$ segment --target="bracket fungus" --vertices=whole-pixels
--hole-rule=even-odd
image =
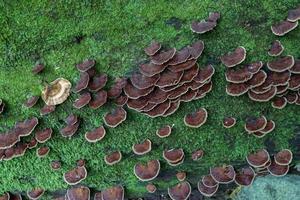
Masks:
[[[151,62],[152,62],[157,65],[161,65],[167,62],[172,59],[175,55],[176,51],[176,48],[172,48],[166,51],[160,51],[160,52],[156,54],[151,57]]]
[[[192,156],[191,157],[193,161],[196,161],[202,158],[204,154],[204,151],[201,149],[199,149],[197,150],[193,152],[192,151]]]
[[[80,94],[79,98],[75,100],[74,104],[73,102],[73,107],[77,108],[78,109],[79,109],[87,105],[87,103],[88,105],[91,99],[91,94],[88,92],[82,92],[84,93]]]
[[[151,183],[150,183],[146,185],[146,190],[150,193],[155,193],[157,189],[155,185]]]
[[[158,74],[154,75],[150,77],[148,77],[144,75],[139,72],[135,72],[131,75],[130,80],[131,82],[134,87],[140,90],[146,89],[151,87],[155,85],[158,81],[160,79],[160,75]]]
[[[102,191],[101,192],[101,200],[124,200],[124,190],[123,186],[115,186],[113,187],[112,187],[105,189]]]
[[[106,85],[108,78],[106,74],[98,74],[100,75],[96,75],[92,77],[89,81],[88,85],[88,89],[93,92],[96,92],[100,90]]]
[[[292,152],[288,149],[284,149],[280,151],[274,155],[274,160],[276,164],[281,165],[288,165],[292,162],[293,156]]]
[[[189,127],[195,128],[199,128],[200,127],[206,122],[208,115],[208,114],[205,108],[200,108],[195,111],[195,112],[185,115],[184,120],[185,125]]]
[[[292,22],[285,20],[286,21],[282,21],[275,24],[271,26],[271,29],[274,35],[281,36],[282,36],[295,29],[298,25],[298,21]]]
[[[121,95],[123,89],[127,84],[127,78],[116,78],[113,85],[110,88],[107,92],[107,96],[110,98],[116,98]]]
[[[235,182],[235,183],[241,186],[248,186],[252,185],[253,182],[255,178],[256,174],[254,170],[250,167],[245,167],[241,169],[236,173]]]
[[[116,164],[120,162],[122,158],[122,153],[119,151],[115,151],[107,155],[105,155],[104,160],[106,164],[111,166],[112,165]]]
[[[245,60],[246,56],[246,50],[243,46],[239,46],[232,52],[226,54],[220,57],[221,61],[226,67],[230,68],[235,66],[241,63]]]
[[[28,198],[32,200],[36,200],[40,199],[43,195],[45,191],[44,189],[40,188],[35,188],[31,190],[26,193]]]
[[[207,186],[202,183],[204,182],[199,181],[197,185],[198,189],[199,192],[204,196],[208,197],[212,197],[217,191],[219,187],[219,184],[218,184],[215,186],[211,187],[207,187]]]
[[[272,160],[270,165],[267,168],[268,172],[274,176],[275,176],[279,177],[284,176],[288,173],[289,169],[289,165],[280,165],[276,163],[276,162]]]
[[[104,105],[107,101],[107,96],[108,98],[107,92],[105,90],[101,90],[97,92],[93,95],[93,96],[89,103],[89,107],[93,109],[95,109],[99,108]]]
[[[106,133],[106,131],[104,127],[105,126],[101,126],[91,131],[85,133],[85,138],[88,142],[93,143],[97,142],[101,140],[105,137]]]
[[[219,185],[219,183],[215,181],[211,175],[209,174],[204,176],[203,176],[200,182],[204,185],[203,186],[210,188],[214,188]]]
[[[153,56],[154,55],[161,49],[161,45],[160,43],[156,41],[152,41],[150,45],[144,49],[145,53],[149,56]]]
[[[191,28],[192,32],[198,33],[201,34],[208,32],[212,30],[217,26],[217,22],[220,18],[220,13],[218,12],[211,12],[206,20],[202,20],[198,22],[199,21],[193,21],[191,25]]]
[[[124,108],[121,107],[115,108],[112,112],[108,113],[107,112],[103,118],[105,125],[107,125],[109,127],[114,128],[121,124],[122,122],[126,120],[127,114],[126,110]]]
[[[233,182],[235,178],[236,174],[235,170],[234,170],[233,166],[229,165],[226,165],[226,166],[210,168],[210,174],[215,181],[219,183],[226,184]]]
[[[82,62],[77,64],[76,63],[76,68],[81,72],[85,72],[92,68],[96,63],[96,61],[91,59],[87,59]]]
[[[152,142],[148,139],[144,140],[142,143],[136,144],[135,143],[132,147],[133,152],[137,155],[143,155],[151,151],[152,147]]]
[[[84,186],[76,186],[78,187],[74,187],[67,190],[67,194],[66,195],[67,199],[72,200],[90,200],[90,189],[88,187]]]
[[[295,22],[299,20],[300,20],[300,7],[294,9],[292,9],[288,11],[288,15],[287,20],[291,22]]]
[[[59,170],[61,167],[61,162],[58,160],[55,160],[51,161],[50,165],[53,170]]]
[[[287,105],[287,99],[284,97],[276,97],[272,100],[272,104],[271,104],[273,108],[282,109]]]
[[[191,187],[189,182],[185,181],[180,183],[177,184],[177,185],[168,188],[168,193],[171,199],[174,200],[187,200],[189,197],[191,193]]]
[[[36,151],[37,156],[40,158],[46,157],[50,151],[50,148],[46,146],[41,146],[43,147],[38,148]]]
[[[249,85],[245,83],[230,83],[226,85],[226,93],[231,96],[240,96],[248,92],[249,88]]]
[[[255,168],[262,167],[266,165],[270,160],[270,156],[268,152],[264,149],[262,149],[258,151],[248,155],[246,158],[247,161],[249,165],[250,165]]]
[[[283,72],[292,68],[295,63],[294,57],[290,55],[288,55],[286,56],[280,57],[275,60],[271,61],[270,60],[267,64],[268,69],[275,72]]]
[[[177,149],[175,149],[165,150],[163,152],[163,157],[171,166],[175,166],[182,163],[183,160],[185,155],[183,149],[181,148]]]
[[[233,127],[236,123],[236,119],[233,117],[225,117],[222,122],[223,127],[228,128],[229,128]]]
[[[157,130],[156,131],[156,135],[161,138],[163,138],[167,137],[171,134],[172,130],[172,126],[168,125],[166,125],[162,127]]]
[[[40,97],[38,96],[30,96],[23,104],[26,108],[30,108],[34,106],[38,101]]]
[[[40,143],[44,143],[50,139],[52,135],[53,131],[52,128],[45,128],[45,129],[37,131],[35,134],[35,139]]]
[[[55,111],[56,107],[55,105],[49,105],[45,104],[41,109],[40,111],[40,115],[42,116],[47,115]]]
[[[69,185],[75,185],[79,183],[84,180],[87,176],[87,171],[85,167],[86,166],[78,167],[78,166],[74,168],[67,172],[63,174],[64,181]]]
[[[176,174],[176,178],[180,181],[184,181],[186,178],[186,172],[180,171],[182,172],[177,172]]]
[[[58,78],[52,82],[43,89],[42,94],[41,96],[45,103],[50,106],[57,105],[63,103],[68,97],[70,95],[71,83],[67,80],[63,78]]]
[[[284,48],[284,47],[279,40],[274,40],[276,41],[272,42],[271,46],[268,52],[269,55],[272,56],[278,56],[283,52]]]
[[[158,175],[160,171],[160,164],[159,160],[149,160],[145,165],[141,163],[139,163],[135,164],[134,169],[134,173],[137,178],[141,181],[150,181],[156,178]]]
[[[75,123],[66,124],[68,125],[64,127],[65,128],[60,129],[60,132],[63,137],[67,137],[69,138],[73,136],[77,131],[80,125],[80,121],[76,121]]]
[[[247,132],[250,133],[262,130],[266,127],[267,123],[267,120],[265,116],[260,116],[262,117],[250,117],[246,119],[246,122],[244,127]]]

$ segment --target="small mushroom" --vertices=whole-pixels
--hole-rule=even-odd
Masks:
[[[23,105],[27,108],[31,108],[32,107],[36,104],[40,97],[38,96],[32,96],[30,97],[25,101]]]
[[[254,180],[256,175],[254,170],[250,167],[245,167],[243,168],[236,173],[235,182],[237,184],[241,186],[248,186],[252,185],[252,184]]]
[[[146,185],[146,190],[150,193],[155,193],[157,189],[155,185],[151,183],[150,183]]]
[[[226,117],[224,118],[222,123],[223,127],[228,128],[229,128],[233,127],[236,123],[236,119],[233,117]]]
[[[99,90],[101,91],[96,92],[92,98],[89,103],[89,107],[93,109],[95,109],[99,108],[104,105],[107,101],[107,92],[103,90]]]
[[[207,187],[207,186],[202,183],[204,182],[199,181],[197,187],[198,185],[198,191],[203,195],[207,197],[212,197],[217,191],[219,187],[219,186],[218,182],[215,186],[209,187]]]
[[[148,139],[144,140],[142,143],[136,144],[135,143],[132,147],[133,152],[137,155],[143,155],[151,151],[152,147],[152,142]]]
[[[176,48],[172,48],[166,51],[161,51],[160,53],[156,54],[151,57],[151,62],[157,65],[161,65],[167,62],[172,59],[175,55],[176,51]]]
[[[106,134],[106,131],[104,127],[102,126],[99,127],[91,131],[85,133],[85,138],[88,142],[93,143],[97,142],[103,139]]]
[[[286,34],[294,29],[298,26],[298,21],[293,22],[287,21],[282,21],[280,22],[275,24],[271,26],[271,29],[274,35],[281,36],[285,35]]]
[[[169,65],[167,69],[170,71],[174,73],[177,73],[188,70],[196,65],[197,60],[196,59],[192,59],[190,60],[186,60],[188,61],[175,65]],[[179,83],[179,82],[180,81],[176,82]]]
[[[231,96],[240,96],[248,92],[249,88],[249,85],[246,83],[229,83],[228,85],[227,83],[226,89],[226,93]]]
[[[134,173],[137,178],[141,181],[149,181],[155,179],[158,175],[160,171],[160,164],[159,160],[149,160],[146,165],[139,163],[135,164],[134,169]]]
[[[185,47],[180,50],[176,52],[172,59],[168,61],[168,65],[176,65],[186,62],[190,56],[190,52],[188,47]]]
[[[219,183],[225,184],[232,183],[230,182],[234,181],[236,174],[234,169],[233,166],[229,165],[226,166],[210,168],[210,174],[215,181]]]
[[[50,151],[50,148],[46,146],[41,146],[43,147],[38,148],[36,151],[37,156],[40,158],[46,157]]]
[[[288,83],[289,83],[289,89],[292,90],[296,90],[300,88],[300,74],[292,74]]]
[[[291,73],[296,74],[300,74],[300,59],[295,59],[295,62],[293,66],[289,69]]]
[[[270,101],[274,96],[275,98],[275,96],[277,92],[277,88],[275,86],[271,86],[270,88],[265,91],[261,93],[257,93],[252,89],[248,91],[248,96],[251,100],[259,102],[265,102]]]
[[[85,167],[86,166],[78,167],[78,166],[76,167],[65,173],[64,173],[63,177],[65,182],[69,185],[75,185],[79,183],[87,177],[87,171]]]
[[[270,50],[269,48],[268,54],[271,56],[278,56],[283,52],[284,48],[280,41],[279,40],[275,40],[271,45]]]
[[[53,131],[52,128],[47,128],[36,132],[35,135],[35,139],[40,143],[44,143],[50,139],[52,135]]]
[[[201,55],[204,49],[204,42],[201,40],[199,40],[189,46],[188,47],[189,52],[190,56],[189,60],[190,59],[198,59]]]
[[[196,161],[202,158],[204,154],[204,151],[201,149],[199,149],[193,152],[191,157],[193,161]]]
[[[211,175],[209,174],[204,176],[203,176],[201,181],[198,182],[201,182],[205,187],[212,188],[216,188],[214,187],[218,186],[219,183],[215,181]]]
[[[127,113],[124,108],[120,107],[119,107],[115,109],[110,113],[106,113],[104,117],[103,116],[104,122],[108,127],[114,128],[121,124],[122,122],[126,120]]]
[[[74,187],[67,190],[67,194],[66,195],[67,199],[72,200],[90,200],[90,189],[88,187],[84,186],[76,186],[78,187]]]
[[[280,151],[276,154],[275,153],[274,159],[275,163],[277,163],[279,165],[288,165],[292,162],[293,156],[292,152],[288,149],[284,149]]]
[[[262,167],[266,165],[270,160],[270,158],[269,153],[264,149],[262,149],[254,153],[250,154],[246,157],[246,159],[249,165],[250,165],[255,168]]]
[[[124,200],[124,190],[123,186],[113,186],[115,187],[111,187],[106,189],[101,192],[101,200]]]
[[[90,80],[90,77],[88,73],[86,72],[81,72],[80,75],[80,77],[76,84],[75,89],[74,87],[74,92],[77,93],[78,93],[83,90],[87,88]]]
[[[265,116],[260,116],[262,117],[251,117],[246,119],[246,122],[244,127],[247,132],[250,133],[263,130],[266,126],[267,124],[267,120]]]
[[[61,135],[64,137],[66,137],[71,138],[77,131],[80,125],[80,122],[79,121],[74,124],[70,124],[61,129],[60,130]]]
[[[159,80],[160,76],[159,74],[154,75],[150,77],[148,77],[144,75],[139,72],[135,72],[131,75],[130,80],[131,82],[134,87],[141,90],[149,88],[154,86],[155,83]]]
[[[65,120],[66,124],[69,125],[73,125],[77,123],[79,119],[78,120],[78,116],[74,114],[70,114]]]
[[[108,78],[106,74],[100,74],[98,75],[93,76],[89,81],[88,88],[88,89],[93,92],[96,92],[100,90],[106,85],[107,81]]]
[[[172,130],[172,126],[168,125],[166,125],[162,127],[157,130],[156,131],[156,135],[161,138],[163,138],[167,137],[171,134]]]
[[[149,77],[153,76],[157,74],[159,74],[163,71],[164,71],[167,66],[167,64],[157,65],[151,62],[149,63],[141,64],[139,67],[139,71],[145,76]]]
[[[225,74],[226,80],[227,81],[233,83],[243,83],[249,80],[253,77],[253,73],[250,72],[247,68],[248,67],[243,67],[245,68],[237,69],[239,70],[231,69],[227,70]]]
[[[50,165],[53,170],[59,170],[61,167],[61,162],[58,160],[55,160],[51,161]]]
[[[154,87],[146,88],[148,89],[143,89],[141,90],[133,86],[131,82],[128,82],[124,88],[124,92],[126,95],[127,96],[131,99],[137,99],[143,96],[145,96],[149,94],[149,93],[153,91]],[[121,91],[122,93],[122,90]]]
[[[91,94],[89,92],[85,92],[81,94],[78,99],[77,98],[73,104],[73,107],[77,108],[78,109],[79,109],[87,105],[87,103],[88,105],[91,99]]]
[[[166,100],[166,101],[157,105],[152,109],[149,111],[143,113],[152,118],[156,117],[163,116],[165,112],[169,109],[171,105],[171,101],[170,100]]]
[[[272,100],[272,104],[271,104],[273,108],[282,109],[287,105],[287,99],[284,97],[276,97]]]
[[[126,84],[127,86],[127,78],[117,78],[114,83],[111,87],[107,92],[107,96],[110,98],[115,98],[119,96],[122,92],[122,91]]]
[[[37,200],[41,198],[45,191],[44,189],[40,188],[35,188],[31,190],[26,193],[28,198],[32,200]]]
[[[49,105],[45,104],[43,107],[42,109],[41,107],[40,113],[42,116],[47,115],[55,111],[56,106],[54,105]]]
[[[289,169],[289,165],[280,165],[273,161],[272,161],[270,165],[270,166],[267,167],[268,172],[274,176],[275,176],[279,177],[284,176],[288,173]]]
[[[239,46],[232,52],[226,54],[220,57],[221,61],[226,67],[230,68],[235,66],[241,63],[245,60],[246,56],[246,50],[243,46]]]
[[[85,72],[92,68],[95,65],[96,61],[91,59],[87,59],[82,62],[78,64],[76,64],[76,68],[81,72]]]
[[[199,108],[199,109],[192,113],[185,115],[184,120],[185,125],[189,127],[195,128],[199,128],[200,127],[206,122],[208,114],[205,108]]]
[[[177,184],[177,185],[168,188],[168,193],[171,199],[174,200],[187,200],[189,197],[191,193],[191,187],[189,183],[190,182],[185,181],[180,183]]]
[[[180,181],[184,181],[186,178],[186,172],[179,172],[177,173],[176,174],[176,178]]]
[[[266,80],[268,76],[266,72],[262,70],[260,70],[260,71],[253,75],[251,79],[246,82],[246,84],[250,85],[249,86],[249,88],[254,88],[262,85]]]
[[[50,106],[53,105],[57,105],[63,103],[68,97],[70,95],[71,83],[67,80],[63,78],[59,78],[52,82],[43,89],[42,94],[41,96],[45,103]]]
[[[288,56],[284,56],[272,61],[268,62],[267,65],[268,69],[275,72],[283,72],[292,68],[295,62],[294,57],[290,55],[286,55]]]
[[[197,22],[199,21],[194,21],[191,23],[191,27],[189,28],[193,31],[192,32],[196,33],[201,34],[208,32],[212,30],[216,27],[217,23],[216,21],[212,21],[200,20],[202,21]]]
[[[86,166],[86,160],[84,159],[78,159],[76,162],[76,166],[81,167]]]
[[[111,166],[112,165],[116,164],[120,162],[122,158],[122,155],[120,151],[115,151],[107,155],[105,155],[104,160],[106,164]]]
[[[156,41],[152,41],[150,45],[144,49],[145,53],[149,56],[153,56],[154,55],[161,49],[161,45],[160,43]]]
[[[167,69],[168,70],[163,71],[160,75],[160,79],[156,83],[155,85],[161,88],[164,87],[170,86],[178,84],[182,77],[184,72],[183,71],[175,72],[172,71]],[[192,64],[188,66],[192,67],[194,65]]]

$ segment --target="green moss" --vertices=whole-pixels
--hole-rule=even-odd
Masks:
[[[98,4],[91,1],[62,1],[55,4],[41,0],[37,1],[12,1],[0,4],[1,11],[0,48],[4,54],[0,58],[0,97],[7,103],[7,111],[0,117],[0,131],[4,132],[13,126],[15,121],[22,120],[31,116],[39,116],[39,110],[42,106],[41,102],[32,109],[23,109],[22,104],[30,94],[38,95],[44,82],[49,82],[59,77],[64,77],[75,83],[79,75],[74,65],[87,57],[97,59],[97,71],[109,74],[111,84],[113,78],[127,74],[146,58],[142,50],[154,38],[168,47],[174,46],[178,49],[199,39],[204,40],[206,47],[204,54],[199,62],[200,66],[211,62],[217,70],[213,78],[214,90],[202,100],[183,104],[175,114],[167,118],[153,119],[129,110],[126,122],[114,129],[107,129],[107,135],[104,140],[96,144],[88,144],[84,139],[84,133],[103,123],[102,115],[114,106],[109,104],[95,111],[85,108],[78,110],[71,107],[77,95],[73,95],[62,105],[58,106],[56,112],[40,119],[41,125],[37,128],[50,127],[54,128],[54,136],[47,144],[52,149],[48,157],[41,159],[37,158],[34,150],[30,150],[22,157],[0,163],[0,194],[4,191],[23,191],[39,186],[51,191],[69,188],[62,180],[63,173],[75,166],[76,159],[87,158],[88,178],[82,183],[99,190],[115,184],[122,184],[126,186],[126,193],[130,196],[142,196],[145,191],[144,187],[145,183],[139,183],[132,172],[134,163],[160,157],[164,149],[183,147],[186,153],[186,161],[184,165],[171,168],[162,160],[162,171],[171,174],[155,181],[161,190],[176,183],[173,175],[177,169],[188,171],[188,179],[194,183],[203,175],[208,172],[209,167],[229,163],[245,163],[244,157],[251,151],[265,146],[266,141],[274,141],[276,149],[289,147],[289,139],[293,138],[294,130],[300,119],[300,109],[293,105],[289,105],[283,110],[274,110],[269,103],[256,103],[245,97],[229,97],[225,92],[225,67],[221,65],[218,57],[240,45],[246,46],[248,53],[246,63],[261,60],[265,62],[270,60],[266,52],[270,44],[276,37],[270,33],[270,24],[285,18],[287,11],[297,5],[297,1],[257,1],[209,1],[104,1]],[[262,114],[275,121],[277,126],[275,130],[263,139],[258,139],[246,134],[243,128],[244,121],[249,116]],[[189,27],[192,20],[205,18],[209,11],[219,10],[222,14],[222,18],[216,30],[202,36],[191,33]],[[75,137],[70,140],[61,137],[58,130],[65,125],[62,120],[72,112],[77,113],[82,119],[83,123]],[[200,107],[205,107],[209,112],[208,122],[200,129],[192,129],[184,126],[183,119],[184,115]],[[291,54],[299,58],[300,47],[295,42],[300,30],[297,29],[280,39],[286,48],[284,54]],[[150,154],[139,158],[131,153],[131,145],[150,137],[155,147]],[[112,168],[104,164],[103,158],[105,154],[114,150],[121,150],[124,154],[124,160]],[[168,139],[159,139],[155,134],[155,130],[164,124],[174,124],[174,133]],[[224,129],[221,124],[223,116],[234,115],[238,121],[233,129]],[[205,157],[199,162],[191,162],[190,153],[199,147],[205,151]],[[45,63],[47,68],[42,74],[36,76],[31,74],[32,66],[38,61]],[[55,159],[61,159],[63,163],[61,170],[53,172],[48,165]],[[172,17],[176,18],[182,26],[178,29],[166,23]]]

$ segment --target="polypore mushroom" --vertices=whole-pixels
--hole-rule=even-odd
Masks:
[[[63,103],[68,97],[70,93],[71,85],[71,83],[67,80],[63,78],[58,78],[52,82],[43,89],[41,97],[47,105],[57,105]]]
[[[204,49],[204,42],[201,40],[199,40],[189,46],[187,47],[189,51],[190,57],[189,59],[198,59],[201,55]]]
[[[36,64],[32,69],[32,73],[34,74],[37,74],[41,73],[44,69],[45,68],[44,64],[40,63]]]
[[[109,127],[114,128],[121,124],[122,122],[126,120],[127,113],[126,110],[121,107],[117,107],[119,108],[115,108],[112,112],[108,113],[107,112],[103,118],[105,124]]]
[[[111,187],[106,189],[101,192],[101,200],[124,200],[124,190],[123,186],[113,186],[115,187]]]
[[[300,18],[300,7],[294,9],[292,9],[288,11],[288,15],[287,20],[291,22],[295,22],[299,20]]]
[[[54,105],[49,105],[45,104],[43,107],[42,109],[41,107],[40,114],[41,115],[43,116],[49,114],[55,111],[56,106]]]
[[[28,198],[32,200],[37,200],[41,198],[45,191],[44,189],[40,188],[35,188],[31,190],[26,193]]]
[[[282,21],[280,22],[275,24],[271,26],[271,29],[274,35],[281,36],[285,35],[286,34],[294,29],[298,26],[298,21],[293,22],[287,21]]]
[[[107,101],[107,92],[103,90],[101,90],[96,93],[94,95],[89,103],[89,107],[93,109],[96,109],[104,105]]]
[[[218,182],[216,182],[210,174],[203,176],[200,182],[206,187],[210,188],[214,188],[214,187],[218,186]]]
[[[226,89],[226,93],[231,96],[240,96],[248,92],[249,88],[249,85],[246,83],[229,83],[228,85],[227,83]]]
[[[33,138],[27,143],[28,145],[28,149],[32,149],[36,147],[38,143],[38,141],[34,138]]]
[[[122,155],[120,151],[115,151],[107,155],[105,155],[104,160],[106,164],[111,166],[112,165],[116,164],[121,161],[122,157]]]
[[[8,192],[4,192],[4,193],[0,195],[0,200],[9,200],[10,198],[10,194]]]
[[[155,106],[154,108],[149,111],[143,113],[152,118],[160,116],[163,116],[165,112],[169,109],[171,105],[171,101],[169,100],[168,100],[164,102]]]
[[[78,187],[74,187],[67,190],[67,194],[66,195],[67,199],[72,200],[90,200],[90,189],[88,187],[84,186],[76,186]]]
[[[165,70],[165,69],[167,66],[167,64],[159,65],[153,64],[155,63],[150,62],[150,63],[141,64],[139,67],[139,71],[144,75],[148,77],[150,77],[160,73]]]
[[[91,59],[87,59],[82,62],[78,64],[76,64],[76,68],[81,72],[85,72],[92,68],[95,65],[96,61]]]
[[[202,158],[204,154],[204,151],[200,149],[198,150],[197,150],[193,152],[191,157],[193,161],[196,161]]]
[[[128,108],[138,111],[142,111],[140,110],[145,107],[148,103],[148,98],[144,97],[140,97],[142,98],[134,99],[128,99],[127,104]]]
[[[276,154],[274,155],[274,159],[275,163],[277,163],[279,165],[288,165],[292,162],[293,156],[292,152],[288,149],[284,149],[282,150]]]
[[[44,143],[50,139],[52,135],[53,130],[51,129],[53,128],[47,128],[36,132],[35,135],[35,139],[40,143]]]
[[[276,97],[272,100],[272,104],[271,104],[273,108],[282,109],[287,105],[287,99],[284,97]]]
[[[158,104],[165,102],[168,99],[169,95],[169,93],[164,91],[161,89],[157,87],[151,92],[151,93],[146,96],[145,95],[145,99],[148,101],[146,102]]]
[[[260,116],[262,117],[250,117],[246,119],[246,122],[244,127],[247,132],[250,133],[262,130],[266,127],[267,123],[267,120],[265,116]]]
[[[14,127],[13,130],[13,132],[15,132],[21,137],[30,135],[38,124],[39,123],[37,118],[35,117],[32,118],[24,120],[26,121],[17,122]]]
[[[219,186],[218,182],[215,186],[211,187],[207,187],[207,186],[202,183],[204,182],[199,181],[197,187],[198,187],[198,191],[203,195],[207,197],[210,197],[214,195],[217,191],[219,187]]]
[[[253,74],[245,67],[237,70],[231,69],[227,70],[225,74],[226,80],[227,81],[233,83],[243,83],[249,80],[253,77]]]
[[[229,165],[226,166],[210,168],[210,174],[215,181],[219,183],[225,184],[230,183],[233,181],[234,181],[236,174],[234,169],[233,166]]]
[[[223,127],[228,128],[229,128],[233,127],[236,123],[236,119],[233,117],[225,117],[222,122]]]
[[[10,193],[10,195],[9,200],[22,200],[22,197],[20,193],[13,193],[15,194]],[[0,199],[1,199],[1,198],[0,197]]]
[[[50,148],[46,146],[43,146],[39,148],[36,150],[36,153],[39,158],[43,158],[43,157],[47,156],[50,151]]]
[[[171,60],[169,60],[168,65],[176,65],[186,62],[190,56],[190,52],[188,47],[185,47],[183,48],[175,53],[175,54]]]
[[[104,127],[102,126],[99,127],[91,131],[85,133],[85,138],[88,142],[93,143],[97,142],[103,139],[106,134],[106,131]]]
[[[185,125],[189,127],[196,128],[200,127],[201,126],[206,122],[208,114],[205,108],[199,108],[199,109],[192,113],[185,115],[184,120]]]
[[[170,104],[170,106],[167,111],[164,112],[163,117],[166,117],[176,112],[180,105],[180,100],[174,100],[176,101],[171,101]]]
[[[295,90],[299,89],[300,85],[300,74],[292,74],[288,83],[289,83],[289,89],[291,90]]]
[[[160,79],[158,81],[155,85],[161,88],[161,87],[165,87],[174,85],[178,84],[182,77],[184,72],[183,71],[175,72],[172,71],[167,69],[168,70],[163,71],[160,75]],[[192,64],[191,67],[193,66]]]
[[[262,167],[266,165],[270,160],[270,158],[269,153],[264,149],[262,149],[254,153],[250,154],[246,157],[246,159],[249,165],[253,166],[255,168]]]
[[[78,116],[74,114],[70,114],[65,120],[66,124],[69,125],[73,125],[77,123],[78,121]]]
[[[90,80],[88,85],[88,89],[93,92],[96,92],[100,90],[106,85],[107,81],[108,78],[106,74],[98,74],[100,75],[96,75],[91,79]]]
[[[208,17],[207,20],[210,21],[215,21],[219,20],[221,16],[219,12],[213,11],[215,12],[210,12]]]
[[[78,159],[76,162],[76,165],[79,167],[86,166],[86,160],[81,158],[82,159]]]
[[[83,107],[88,104],[89,104],[89,103],[91,99],[91,94],[89,92],[85,92],[81,94],[78,99],[77,98],[73,104],[73,108],[74,107],[78,109],[82,108]]]
[[[272,82],[274,86],[278,86],[287,84],[290,79],[291,75],[290,71],[287,70],[283,72],[271,72],[267,75],[272,79]]]
[[[246,50],[243,46],[239,46],[232,52],[226,54],[220,57],[222,63],[228,68],[233,67],[241,63],[245,60],[246,56]]]
[[[73,124],[70,124],[61,129],[60,128],[60,132],[63,137],[67,137],[69,138],[73,136],[75,134],[79,127],[80,123],[79,121]]]
[[[196,82],[200,83],[204,83],[206,82],[212,77],[215,72],[215,70],[213,66],[209,64],[210,65],[205,66],[204,68],[200,68],[197,75],[196,76],[193,80]]]
[[[154,87],[146,88],[148,89],[143,89],[141,90],[133,86],[131,82],[128,82],[124,88],[124,92],[129,98],[133,99],[137,99],[143,96],[145,96],[149,94],[149,93],[153,91]]]
[[[268,76],[266,72],[262,70],[260,70],[260,71],[253,75],[251,79],[246,82],[249,86],[250,88],[254,88],[262,85],[266,80]]]
[[[61,162],[58,160],[55,160],[51,161],[50,165],[53,170],[57,170],[61,168]]]
[[[180,183],[177,184],[177,185],[168,188],[168,193],[171,199],[174,200],[187,200],[189,197],[191,193],[191,187],[189,183],[190,182],[185,181]]]
[[[295,61],[294,62],[294,57],[290,55],[286,55],[288,56],[284,56],[272,61],[268,62],[267,65],[268,69],[275,72],[283,72],[289,69],[294,65]]]
[[[139,72],[134,72],[130,78],[130,80],[133,86],[136,88],[141,90],[149,88],[153,86],[159,80],[160,76],[159,74],[153,75],[155,76],[148,77],[144,75]]]
[[[186,172],[179,172],[177,173],[176,174],[176,178],[180,181],[184,181],[186,178]]]
[[[172,126],[168,125],[166,125],[162,127],[157,130],[156,131],[156,135],[161,138],[163,138],[167,137],[171,134],[172,130]]]
[[[150,183],[146,185],[146,190],[150,193],[155,193],[157,189],[155,185],[151,183]]]
[[[65,182],[69,185],[75,185],[79,183],[87,177],[87,171],[85,167],[86,166],[78,167],[78,166],[73,169],[65,173],[64,173],[63,177]]]
[[[86,72],[81,72],[80,75],[80,77],[76,84],[75,89],[74,87],[74,92],[77,93],[87,88],[88,84],[89,84],[90,78],[89,74]]]
[[[117,97],[114,101],[114,103],[118,106],[124,106],[128,101],[128,96],[124,95],[126,94],[121,94],[121,95]]]
[[[291,73],[296,74],[300,74],[300,59],[295,59],[295,62],[293,66],[289,69]]]
[[[196,59],[192,59],[190,60],[186,60],[188,61],[175,65],[169,65],[167,69],[175,73],[176,72],[181,72],[189,69],[193,67],[194,66],[195,66],[197,60]]]
[[[135,164],[134,169],[134,173],[137,178],[141,181],[149,181],[155,179],[158,175],[160,171],[160,164],[159,160],[149,160],[146,165],[139,163]]]
[[[150,45],[144,49],[145,53],[149,56],[153,56],[154,55],[161,49],[161,45],[160,43],[156,41],[152,41]]]
[[[32,107],[36,104],[40,97],[38,96],[32,96],[28,98],[23,104],[25,107],[30,108]]]
[[[248,186],[252,185],[252,184],[254,180],[256,175],[254,170],[250,167],[247,167],[243,168],[236,173],[235,181],[236,183],[237,184],[241,186]]]
[[[152,147],[152,142],[148,139],[147,139],[141,143],[137,144],[134,144],[132,147],[133,152],[137,155],[143,155],[151,151]]]
[[[190,29],[195,33],[202,34],[212,30],[216,27],[217,23],[216,21],[212,21],[201,20],[201,21],[197,22],[199,21],[193,21],[191,24],[191,25]]]
[[[271,46],[268,52],[269,55],[272,56],[278,56],[283,52],[284,48],[280,41],[278,40],[274,40],[276,41],[272,42]]]
[[[289,169],[289,165],[280,165],[273,161],[272,161],[270,165],[267,168],[267,169],[271,175],[272,174],[274,176],[275,176],[279,177],[284,176],[288,173]]]
[[[151,62],[152,62],[157,65],[161,65],[167,62],[173,58],[176,52],[176,48],[172,48],[166,51],[161,51],[160,53],[156,54],[151,57]]]
[[[176,165],[181,163],[181,162],[184,158],[184,152],[182,148],[178,148],[180,149],[176,149],[164,150],[163,153],[163,158],[170,164],[172,164],[176,166]]]
[[[93,200],[102,200],[101,197],[101,192],[100,191],[96,191],[94,194],[94,196]]]
[[[259,102],[266,102],[270,100],[274,97],[275,97],[275,96],[277,92],[277,88],[274,86],[272,86],[264,92],[260,93],[253,92],[255,91],[252,89],[248,91],[248,96],[251,100]]]
[[[123,89],[127,83],[127,78],[117,78],[114,83],[111,87],[107,92],[108,97],[111,98],[115,98],[119,96],[122,92]]]

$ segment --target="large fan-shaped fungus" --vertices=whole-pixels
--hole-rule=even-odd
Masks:
[[[90,200],[90,189],[88,187],[84,186],[76,186],[78,187],[74,187],[67,190],[67,192],[66,196],[68,200]]]
[[[252,184],[256,175],[254,170],[250,167],[245,167],[238,171],[235,178],[235,182],[239,185],[244,186],[248,186]]]
[[[210,169],[210,174],[212,177],[216,182],[226,184],[231,182],[234,181],[236,174],[234,169],[233,166],[229,165],[228,166],[216,167]]]
[[[134,167],[134,173],[137,178],[142,181],[149,181],[155,179],[158,175],[160,171],[160,164],[159,160],[149,160],[146,165],[140,164],[142,163],[137,163]]]
[[[191,187],[189,183],[190,182],[185,181],[180,183],[172,187],[168,188],[168,193],[171,199],[174,200],[187,200],[189,197],[191,193]]]
[[[246,157],[246,159],[249,164],[250,165],[256,168],[265,166],[270,160],[270,157],[268,152],[264,149],[260,150],[254,153],[250,154]]]
[[[232,67],[233,67],[241,63],[245,60],[246,56],[246,49],[244,47],[240,46],[234,50],[234,51],[220,57],[222,63],[229,68]]]
[[[196,111],[192,113],[185,115],[184,120],[185,125],[189,127],[196,128],[200,127],[201,126],[206,122],[208,114],[205,108],[201,108]]]

